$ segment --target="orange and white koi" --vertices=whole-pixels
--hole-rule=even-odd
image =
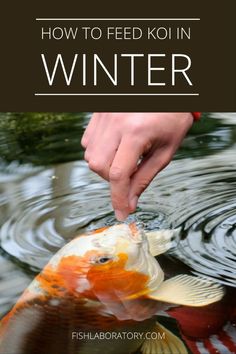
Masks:
[[[155,321],[155,316],[158,311],[163,308],[163,303],[179,304],[189,306],[204,306],[220,300],[224,294],[223,287],[208,280],[186,275],[180,275],[164,281],[164,274],[155,257],[169,249],[175,230],[167,230],[152,232],[145,232],[137,228],[135,224],[120,224],[111,227],[107,227],[75,238],[56,253],[42,271],[25,291],[11,311],[3,319],[0,326],[0,354],[62,354],[113,353],[135,353],[138,349],[144,354],[152,353],[165,354],[187,353],[187,349],[180,339]],[[124,338],[124,333],[140,333],[132,338]],[[101,341],[101,333],[114,333]],[[146,336],[151,332],[157,336]],[[74,333],[79,333],[79,337]]]

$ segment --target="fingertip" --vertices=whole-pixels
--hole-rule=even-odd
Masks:
[[[117,220],[120,221],[126,221],[124,220],[128,217],[128,213],[124,211],[120,210],[115,210],[115,215]]]

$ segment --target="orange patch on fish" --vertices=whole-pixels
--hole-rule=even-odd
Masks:
[[[36,279],[39,283],[41,288],[44,292],[50,296],[60,296],[64,294],[65,290],[65,283],[64,281],[51,267],[47,266],[43,272],[36,277]]]
[[[147,275],[137,272],[126,270],[124,268],[128,259],[127,254],[119,254],[116,260],[112,260],[106,264],[96,264],[90,261],[104,255],[94,250],[90,250],[82,257],[73,255],[62,258],[56,269],[53,269],[48,265],[43,272],[41,277],[37,277],[37,280],[41,282],[41,287],[49,293],[49,297],[61,299],[66,299],[67,295],[74,304],[77,301],[86,301],[86,298],[95,301],[104,305],[108,303],[115,303],[115,316],[117,316],[128,311],[123,302],[128,303],[129,311],[131,318],[125,320],[132,322],[134,317],[145,308],[145,314],[149,314],[150,318],[156,310],[156,302],[145,299],[144,295],[149,291],[146,285],[149,278]],[[89,311],[94,311],[93,316],[93,326],[97,320],[97,328],[109,328],[115,320],[117,324],[122,319],[114,317],[108,317],[100,315],[99,308],[90,309],[81,303],[77,312],[83,318],[87,318]],[[59,287],[64,287],[64,293],[59,291]],[[132,299],[132,303],[126,301]],[[153,303],[155,306],[155,311],[153,309]],[[90,284],[87,289],[86,284]],[[53,288],[58,285],[57,289]],[[135,301],[136,297],[138,302]]]
[[[118,254],[116,259],[112,260],[107,263],[102,265],[98,264],[90,268],[87,274],[87,279],[91,285],[91,289],[84,291],[83,296],[93,299],[97,297],[109,300],[110,301],[117,301],[121,299],[128,299],[138,297],[143,295],[149,292],[147,285],[150,276],[136,271],[125,269],[125,267],[128,257],[125,253]]]
[[[88,270],[89,265],[88,260],[83,257],[72,255],[71,256],[63,257],[55,270],[51,265],[46,266],[42,273],[37,276],[36,278],[39,283],[41,288],[51,296],[64,296],[65,292],[69,293],[74,292],[78,284],[80,279],[85,276]],[[91,250],[90,253],[94,253]],[[79,296],[79,294],[76,295]]]
[[[0,338],[4,333],[5,330],[6,332],[6,326],[8,322],[9,322],[12,317],[14,312],[12,311],[10,311],[2,320],[1,318],[0,327]]]
[[[47,266],[42,273],[37,278],[40,284],[41,288],[51,296],[59,296],[63,295],[63,290],[74,295],[76,297],[85,297],[93,300],[106,299],[110,301],[117,301],[131,299],[143,296],[149,292],[147,285],[148,284],[149,276],[143,273],[132,270],[126,269],[125,268],[128,258],[127,254],[123,253],[118,254],[116,258],[111,260],[105,264],[96,264],[90,262],[92,260],[102,255],[96,251],[93,250],[89,251],[82,257],[72,255],[67,257],[62,258],[56,269],[54,269],[50,266]],[[83,289],[84,282],[88,285]]]
[[[97,234],[102,232],[108,229],[110,227],[106,226],[101,228],[100,228],[94,231],[92,231],[92,234]]]

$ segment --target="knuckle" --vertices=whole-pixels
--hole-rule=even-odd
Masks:
[[[117,167],[111,167],[111,168],[109,172],[109,177],[110,181],[115,181],[113,182],[119,181],[123,178],[123,174],[121,168]]]
[[[86,148],[88,144],[88,140],[86,136],[84,135],[81,140],[81,146],[85,149]]]
[[[130,131],[133,133],[138,134],[142,132],[143,134],[143,126],[140,121],[140,120],[137,119],[136,121],[135,118],[132,122],[132,124],[130,124]]]
[[[94,160],[90,160],[89,163],[89,168],[93,171],[98,173],[102,173],[102,172],[104,168],[103,164],[101,162]]]

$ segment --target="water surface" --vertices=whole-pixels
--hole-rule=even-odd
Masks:
[[[88,114],[9,114],[1,114],[0,121],[0,242],[1,248],[0,259],[1,269],[0,288],[1,292],[0,305],[1,316],[7,312],[22,291],[42,268],[56,251],[78,234],[106,225],[111,225],[116,223],[110,201],[108,184],[89,170],[83,159],[83,152],[80,145],[81,136],[89,118]],[[184,272],[207,276],[227,286],[230,293],[236,286],[236,158],[236,113],[205,114],[200,122],[196,123],[172,162],[153,182],[141,198],[136,212],[128,219],[139,221],[148,230],[180,227],[181,232],[172,249],[160,259],[169,277]]]

